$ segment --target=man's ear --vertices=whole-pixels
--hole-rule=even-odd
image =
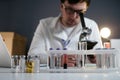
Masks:
[[[61,8],[63,8],[63,4],[61,2],[60,7]]]
[[[60,5],[60,9],[61,11],[63,7],[64,7],[62,3]]]

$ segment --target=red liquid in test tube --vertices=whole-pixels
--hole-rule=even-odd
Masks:
[[[63,55],[64,63],[63,68],[66,69],[67,69],[67,54],[65,54]]]

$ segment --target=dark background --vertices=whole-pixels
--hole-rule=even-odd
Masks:
[[[29,49],[30,44],[35,30],[38,24],[40,19],[45,18],[51,16],[55,16],[59,15],[60,10],[59,9],[59,0],[0,0],[0,31],[13,31],[22,35],[26,37],[27,37],[27,49]],[[91,4],[87,12],[86,16],[90,18],[95,20],[98,24],[100,30],[103,27],[107,27],[111,29],[112,33],[110,37],[110,39],[113,38],[120,38],[120,20],[119,22],[120,14],[120,8],[119,10],[120,4],[119,6],[120,0],[92,0]]]

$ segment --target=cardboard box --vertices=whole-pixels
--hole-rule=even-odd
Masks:
[[[26,55],[26,41],[27,41],[25,37],[18,34],[14,32],[0,32],[1,36],[2,36],[5,43],[7,47],[9,52],[10,52],[10,55]]]

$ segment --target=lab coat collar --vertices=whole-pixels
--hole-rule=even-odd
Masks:
[[[51,27],[51,31],[53,32],[50,32],[54,35],[53,36],[59,39],[62,39],[67,40],[68,36],[67,38],[67,35],[63,29],[63,28],[57,25],[61,16],[61,13],[58,17],[54,18],[50,25]]]
[[[56,27],[55,29],[54,27],[54,32],[53,33],[55,37],[66,40],[68,39],[68,37],[66,33],[63,29],[62,27]]]
[[[63,28],[56,24],[60,24],[58,22],[61,16],[60,14],[59,16],[55,18],[53,22],[54,26],[52,26],[53,30],[53,33],[54,37],[65,40],[69,40],[67,39],[69,38],[66,33],[63,29]],[[74,36],[71,37],[74,37],[75,35],[76,33],[80,32],[81,28],[82,27],[76,27],[76,28],[73,34]],[[81,26],[81,24],[78,25]]]

